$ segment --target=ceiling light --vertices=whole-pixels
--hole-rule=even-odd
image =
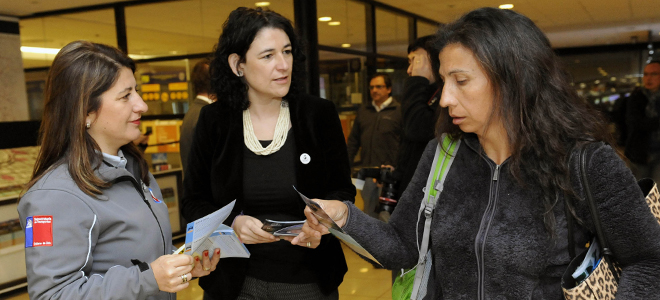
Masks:
[[[260,7],[265,7],[270,5],[270,2],[257,2],[256,1],[255,6]]]
[[[60,49],[54,48],[52,48],[30,47],[22,46],[20,48],[21,52],[29,53],[46,54],[52,54],[54,55],[58,53]]]
[[[341,47],[346,48],[351,47],[351,44],[345,43],[341,45]]]
[[[324,22],[330,21],[333,19],[330,17],[321,17],[317,20]]]
[[[500,7],[498,8],[503,9],[511,9],[515,6],[512,4],[503,4],[498,6]]]
[[[333,22],[329,22],[328,25],[333,26],[337,26],[341,24],[339,21],[331,21]]]

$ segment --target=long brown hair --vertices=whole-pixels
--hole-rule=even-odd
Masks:
[[[97,112],[101,107],[101,95],[114,85],[122,68],[129,68],[135,72],[135,65],[132,59],[114,47],[85,41],[74,41],[62,48],[56,56],[49,72],[45,87],[45,106],[39,134],[41,148],[38,155],[31,179],[25,190],[27,190],[49,171],[62,164],[67,164],[69,174],[80,189],[90,196],[101,194],[101,189],[109,187],[110,183],[104,181],[94,174],[94,170],[98,169],[102,161],[102,150],[87,131],[85,122],[87,114]],[[141,173],[141,179],[145,184],[149,183],[148,167],[139,150],[132,142],[121,147],[122,151],[138,160]]]
[[[522,186],[539,186],[544,194],[542,201],[545,209],[544,224],[551,237],[556,238],[554,229],[556,222],[553,212],[559,194],[575,197],[569,177],[568,158],[576,145],[590,141],[602,141],[611,144],[611,137],[601,115],[582,100],[571,85],[570,77],[553,51],[547,38],[530,19],[513,11],[490,8],[481,8],[468,13],[456,21],[440,29],[437,35],[436,46],[440,51],[449,44],[459,44],[471,50],[486,73],[496,95],[491,113],[491,121],[496,115],[502,121],[508,136],[508,143],[512,152],[509,165],[512,174]],[[442,108],[435,132],[438,137],[445,132],[457,139],[464,134],[458,126],[454,125],[447,109]],[[569,210],[574,214],[573,208],[569,205]]]

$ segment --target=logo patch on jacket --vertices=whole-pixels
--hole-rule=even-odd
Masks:
[[[151,188],[149,188],[149,191],[151,196],[155,203],[162,203],[162,201],[157,198],[154,194]]]
[[[26,219],[25,238],[25,247],[27,248],[32,247],[53,246],[53,234],[52,230],[53,216],[31,216]]]

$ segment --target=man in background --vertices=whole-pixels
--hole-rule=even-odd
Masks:
[[[386,74],[380,73],[371,77],[369,87],[372,100],[370,103],[361,105],[348,138],[347,145],[351,167],[380,167],[384,165],[394,166],[397,159],[401,129],[401,105],[391,97],[392,87],[391,78]],[[364,212],[376,218],[379,216],[374,212],[378,204],[379,188],[371,179],[367,179],[361,194],[364,201]],[[360,157],[359,162],[354,161],[359,149]]]
[[[635,90],[626,101],[626,124],[628,132],[626,142],[625,155],[631,161],[630,168],[637,179],[651,177],[656,183],[660,181],[660,61],[654,60],[645,66],[643,76],[643,86]]]
[[[196,95],[196,98],[190,103],[189,108],[184,117],[180,130],[180,147],[181,161],[184,174],[185,174],[188,157],[191,146],[194,133],[200,111],[203,107],[215,101],[216,99],[215,95],[210,94],[211,89],[210,86],[209,59],[203,59],[193,66],[191,77],[191,82],[193,86],[193,91]]]

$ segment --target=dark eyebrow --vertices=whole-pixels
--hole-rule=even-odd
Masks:
[[[267,48],[269,49],[266,49],[259,53],[258,55],[261,55],[265,53],[275,51],[275,49],[271,48]],[[282,48],[286,48],[291,47],[291,45],[290,43],[288,44],[287,44]]]
[[[118,93],[117,94],[119,95],[132,90],[134,88],[132,87],[128,87],[122,90]]]
[[[453,70],[448,73],[448,75],[451,75],[457,73],[467,73],[468,71],[460,69],[455,69],[457,70]]]

